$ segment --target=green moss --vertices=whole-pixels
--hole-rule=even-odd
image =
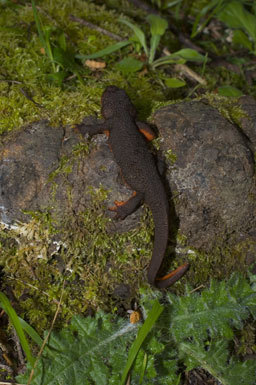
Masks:
[[[236,98],[232,98],[218,95],[211,93],[207,93],[202,97],[207,99],[208,100],[210,105],[215,108],[227,119],[232,123],[234,123],[238,125],[240,125],[240,119],[247,116],[247,114],[243,111],[242,107],[238,105],[238,99]]]
[[[170,165],[172,165],[176,162],[177,158],[176,154],[171,150],[173,149],[170,149],[166,151],[165,156],[166,159]]]
[[[87,156],[93,147],[92,143],[89,147],[89,143],[80,142],[75,146],[73,146],[71,154],[62,156],[62,157],[59,162],[59,166],[50,174],[48,180],[49,182],[53,182],[56,177],[60,174],[64,174],[67,175],[71,173],[73,168],[74,162],[75,162],[81,157]]]
[[[88,68],[84,67],[83,77],[86,84],[82,84],[75,78],[65,81],[62,88],[56,86],[47,81],[48,74],[52,71],[51,64],[46,55],[41,53],[41,44],[35,27],[33,14],[31,6],[19,6],[18,11],[14,8],[6,7],[1,10],[0,19],[0,25],[6,25],[1,30],[2,35],[0,49],[2,74],[0,84],[0,108],[2,112],[0,120],[0,133],[10,130],[39,119],[49,119],[52,125],[65,125],[80,122],[84,116],[99,112],[100,106],[100,97],[103,90],[108,84],[115,84],[126,89],[136,104],[140,113],[140,118],[144,118],[150,113],[152,101],[152,75],[140,76],[132,74],[125,78],[113,66],[120,56],[119,52],[104,58],[107,62],[107,68],[103,71],[97,71],[98,76]],[[69,15],[73,14],[117,34],[125,35],[127,27],[117,22],[118,15],[113,11],[106,11],[104,6],[98,6],[92,3],[76,0],[71,3],[58,0],[54,2],[48,1],[37,2],[39,15],[44,26],[49,26],[57,32],[64,31],[69,45],[78,53],[87,54],[92,53],[113,43],[112,39],[96,31],[70,20]],[[155,98],[164,98],[158,85],[155,91]],[[40,107],[24,96],[29,95]],[[127,83],[131,86],[127,90]]]
[[[8,236],[4,228],[1,233],[10,241],[6,245],[1,261],[6,275],[4,284],[13,286],[13,293],[30,324],[34,325],[39,331],[48,327],[53,316],[63,288],[63,302],[59,318],[59,322],[67,321],[73,313],[86,313],[90,308],[95,310],[99,307],[109,311],[115,310],[115,299],[113,295],[114,288],[121,283],[128,283],[131,287],[133,296],[141,283],[144,281],[143,270],[151,257],[152,249],[152,219],[147,209],[144,214],[142,224],[136,229],[123,234],[110,234],[107,228],[111,219],[106,216],[104,203],[108,192],[102,187],[96,190],[91,187],[88,191],[92,198],[91,203],[85,212],[76,217],[66,218],[60,226],[55,223],[49,214],[34,213],[32,221],[9,231]],[[56,250],[53,246],[53,237],[57,243]],[[7,250],[10,245],[12,252]]]
[[[223,280],[228,277],[235,271],[244,272],[245,276],[248,270],[248,265],[246,262],[246,256],[250,250],[255,250],[255,242],[251,240],[247,240],[233,245],[223,245],[223,240],[221,236],[216,241],[216,246],[211,250],[209,252],[201,251],[187,245],[187,239],[180,235],[177,237],[179,249],[181,244],[182,254],[187,256],[185,258],[191,265],[190,269],[186,275],[185,279],[193,288],[203,284],[207,286],[211,278]]]

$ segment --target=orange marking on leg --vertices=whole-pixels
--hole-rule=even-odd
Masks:
[[[122,206],[127,202],[125,201],[119,201],[115,200],[114,203],[117,207]]]
[[[115,200],[114,202],[115,206],[112,206],[108,208],[110,211],[117,211],[117,208],[124,205],[126,202],[127,201],[119,201]]]
[[[136,191],[134,191],[131,198],[130,198],[126,201],[119,201],[115,200],[114,202],[115,206],[112,206],[108,208],[108,210],[113,211],[117,211],[117,208],[126,204],[132,197],[136,196],[137,192],[136,194]]]
[[[137,192],[136,194],[136,191],[134,191],[131,198],[130,198],[126,201],[119,201],[115,200],[114,203],[117,207],[120,206],[122,206],[126,204],[132,197],[136,196]]]
[[[186,271],[188,269],[189,265],[188,263],[184,263],[184,264],[180,266],[176,269],[168,274],[160,278],[156,278],[156,280],[160,281],[165,280],[179,274],[179,275],[181,274],[183,275]]]
[[[145,129],[141,128],[138,130],[145,136],[148,141],[150,141],[154,139],[155,137],[155,135],[154,135]]]
[[[109,209],[107,210],[113,211],[117,211],[117,207],[116,206],[112,206],[107,208]]]

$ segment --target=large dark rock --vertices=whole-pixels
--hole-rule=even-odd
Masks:
[[[245,116],[240,117],[240,124],[243,132],[251,143],[255,153],[256,149],[256,103],[254,97],[244,96],[239,99],[239,104],[244,112],[245,112]]]
[[[202,102],[189,102],[167,106],[157,111],[155,115],[155,122],[163,138],[162,147],[165,151],[171,148],[177,157],[175,164],[169,170],[168,177],[173,194],[179,196],[176,201],[175,208],[179,221],[179,227],[182,234],[187,235],[188,243],[200,249],[209,250],[217,245],[225,245],[226,242],[234,244],[249,238],[256,242],[255,226],[256,222],[256,193],[254,151],[253,141],[255,136],[255,121],[249,126],[246,134],[239,128],[232,124],[211,106]],[[253,101],[249,99],[250,109]],[[244,106],[247,100],[243,100]],[[254,112],[256,107],[254,100]]]
[[[64,135],[64,129],[60,128],[52,128],[45,121],[35,123],[16,133],[9,138],[4,140],[4,144],[1,145],[0,158],[0,203],[1,221],[7,225],[18,220],[23,221],[29,220],[23,212],[27,210],[40,209],[40,198],[44,193],[49,175],[52,172],[58,167],[62,142]]]
[[[244,97],[239,100],[241,106],[247,114],[242,119],[240,128],[232,124],[215,109],[204,102],[189,102],[171,105],[156,111],[154,120],[161,136],[161,150],[166,151],[170,149],[176,154],[177,159],[173,166],[169,166],[166,177],[174,200],[174,207],[180,232],[186,236],[188,244],[200,249],[207,251],[218,245],[233,245],[249,240],[256,244],[256,194],[254,153],[256,149],[255,116],[256,104],[253,99]],[[0,208],[1,222],[8,224],[19,221],[29,221],[29,216],[23,211],[38,210],[49,210],[60,220],[68,215],[75,215],[86,208],[90,199],[87,187],[97,188],[101,186],[111,191],[105,205],[112,206],[114,200],[128,199],[131,193],[120,177],[118,168],[109,149],[104,135],[99,135],[91,139],[89,154],[76,146],[83,141],[81,137],[69,127],[50,127],[46,121],[35,123],[4,139],[1,146],[0,169]],[[114,220],[112,230],[127,230],[135,225],[139,219],[138,212],[116,225]],[[88,120],[93,123],[93,117]]]
[[[87,192],[90,186],[96,189],[102,186],[109,191],[107,204],[112,206],[115,199],[128,199],[131,193],[119,177],[119,170],[108,147],[105,135],[99,135],[92,139],[90,154],[86,155],[84,150],[76,151],[77,147],[82,141],[82,137],[71,128],[50,127],[46,120],[29,125],[5,140],[1,147],[0,168],[0,212],[1,222],[7,225],[20,221],[26,222],[30,220],[30,216],[25,212],[32,211],[50,211],[58,221],[69,215],[75,215],[87,208],[91,195]],[[139,219],[138,215],[133,214],[125,221],[118,224],[119,229],[124,231],[132,227]],[[95,118],[87,118],[88,122],[92,124]],[[112,229],[118,228],[113,221]],[[107,215],[114,216],[108,210]],[[120,179],[121,183],[117,183]]]

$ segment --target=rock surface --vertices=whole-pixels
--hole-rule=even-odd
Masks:
[[[239,102],[247,116],[241,119],[241,128],[229,122],[214,108],[203,102],[188,102],[170,105],[160,109],[155,114],[155,123],[161,135],[161,150],[166,151],[171,149],[177,158],[176,162],[168,168],[166,178],[174,198],[174,207],[180,232],[186,236],[188,244],[202,250],[208,251],[217,244],[235,244],[249,239],[256,244],[256,193],[254,153],[256,149],[256,103],[254,99],[243,97]],[[91,139],[89,155],[79,147],[82,138],[70,128],[51,128],[46,121],[37,122],[2,140],[0,163],[0,208],[1,222],[9,224],[19,221],[29,221],[29,216],[23,211],[38,210],[49,210],[60,219],[68,213],[73,215],[85,209],[90,198],[87,187],[97,188],[101,186],[111,191],[105,205],[112,206],[114,200],[127,199],[132,193],[121,180],[118,168],[109,149],[104,135],[99,135]],[[113,229],[127,230],[138,224],[140,211],[117,224],[113,220]],[[93,123],[93,118],[87,118],[89,122]],[[81,142],[87,144],[87,140]]]
[[[30,216],[25,213],[31,211],[42,211],[49,210],[59,220],[68,215],[75,215],[86,208],[91,197],[87,188],[91,186],[95,189],[101,186],[110,191],[107,204],[112,207],[115,199],[121,200],[130,198],[131,192],[123,183],[117,183],[120,179],[118,167],[115,162],[107,144],[105,135],[99,135],[91,140],[92,144],[89,156],[83,151],[74,151],[80,143],[85,143],[81,137],[69,127],[64,128],[58,127],[51,128],[45,120],[30,125],[5,140],[1,147],[0,168],[0,221],[8,226],[18,221],[26,222],[30,220]],[[112,228],[118,227],[122,230],[127,230],[140,220],[138,214],[133,214],[127,220],[116,225],[114,221]],[[92,124],[95,118],[87,118],[88,123]],[[114,216],[108,210],[107,215]]]
[[[256,193],[254,152],[253,139],[255,125],[248,129],[246,134],[240,129],[228,121],[214,108],[202,102],[189,102],[165,107],[155,113],[155,122],[163,138],[162,147],[165,151],[171,148],[178,158],[169,172],[168,178],[173,194],[178,194],[178,199],[175,208],[179,221],[179,226],[181,233],[187,236],[190,244],[200,249],[209,250],[217,244],[228,242],[237,243],[250,237],[256,242]],[[253,100],[249,99],[250,108]],[[254,100],[254,112],[256,107]]]
[[[0,200],[1,222],[8,224],[17,221],[27,221],[29,217],[24,214],[24,211],[39,209],[41,205],[41,198],[47,188],[47,183],[50,173],[54,171],[58,166],[60,158],[60,152],[63,136],[64,138],[64,129],[60,128],[52,128],[45,121],[35,123],[12,135],[9,140],[5,138],[4,142],[1,146],[0,157]]]

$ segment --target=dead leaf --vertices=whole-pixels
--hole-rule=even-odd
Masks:
[[[102,69],[106,67],[106,63],[105,62],[101,62],[93,60],[86,60],[84,64],[90,68],[90,69],[95,70]]]

